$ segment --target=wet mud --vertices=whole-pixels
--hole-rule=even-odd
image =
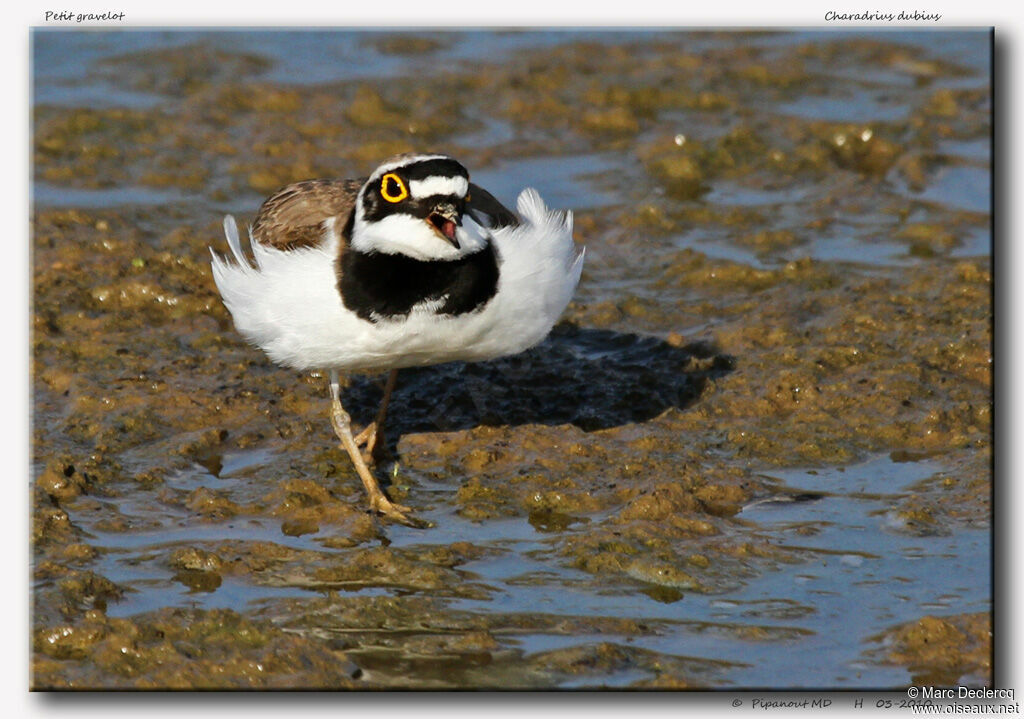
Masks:
[[[34,34],[31,385],[32,688],[190,688],[862,688],[991,683],[992,351],[988,35],[793,33],[107,33],[99,46],[85,33]],[[571,208],[588,259],[576,298],[546,342],[514,358],[401,371],[377,476],[393,498],[413,509],[423,528],[398,526],[368,513],[359,479],[330,427],[325,374],[281,370],[238,336],[211,280],[208,247],[224,250],[220,222],[226,211],[249,221],[264,195],[292,180],[359,175],[395,151],[447,150],[506,204],[525,186],[536,186],[551,206]],[[353,374],[342,398],[359,426],[373,419],[385,377]],[[305,72],[302,45],[315,34],[332,62]]]

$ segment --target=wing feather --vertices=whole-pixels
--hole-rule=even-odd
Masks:
[[[285,250],[318,245],[323,237],[325,220],[341,217],[341,223],[346,220],[354,205],[362,180],[333,180],[321,179],[299,182],[286,186],[267,199],[261,206],[251,228],[251,236],[261,244],[280,250]]]
[[[505,227],[517,227],[520,223],[519,218],[486,190],[478,185],[470,182],[469,187],[470,196],[469,210],[483,212],[491,219],[489,226],[493,229]]]

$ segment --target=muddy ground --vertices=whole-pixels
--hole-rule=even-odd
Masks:
[[[100,51],[70,33],[36,33],[32,231],[32,686],[36,688],[561,688],[893,687],[911,684],[991,684],[991,588],[956,583],[952,563],[988,561],[992,484],[992,296],[988,206],[984,203],[991,102],[985,73],[904,37],[713,33],[544,38],[466,60],[457,53],[473,39],[460,34],[346,36],[355,49],[395,63],[384,77],[286,78],[281,56],[195,33],[175,39],[108,34]],[[508,204],[520,187],[537,183],[552,205],[572,208],[588,257],[577,296],[548,341],[516,358],[402,371],[389,418],[388,459],[376,470],[390,493],[430,526],[413,530],[367,514],[362,488],[328,421],[325,376],[280,369],[238,336],[212,282],[208,246],[224,250],[220,224],[225,211],[250,220],[262,197],[288,181],[363,174],[392,152],[437,148],[455,155]],[[372,419],[383,376],[352,376],[343,400],[359,425]],[[858,620],[840,617],[831,583],[848,581],[883,597]],[[87,53],[78,75],[48,76],[45,58]],[[905,555],[935,562],[927,573],[887,567]],[[776,670],[800,653],[818,674]],[[856,549],[865,532],[883,549]]]

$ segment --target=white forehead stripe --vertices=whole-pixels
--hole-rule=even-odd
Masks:
[[[413,180],[409,182],[409,189],[413,198],[420,199],[436,195],[454,195],[460,197],[464,196],[468,190],[468,180],[462,177],[430,176],[422,180]]]
[[[422,154],[418,155],[400,156],[388,162],[384,162],[374,170],[372,177],[380,177],[388,172],[422,162],[426,161],[452,159],[445,155]]]

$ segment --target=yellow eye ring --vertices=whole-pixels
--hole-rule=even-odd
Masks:
[[[401,201],[407,198],[409,194],[405,184],[395,173],[387,173],[382,178],[380,191],[383,198],[389,202],[396,203]]]

